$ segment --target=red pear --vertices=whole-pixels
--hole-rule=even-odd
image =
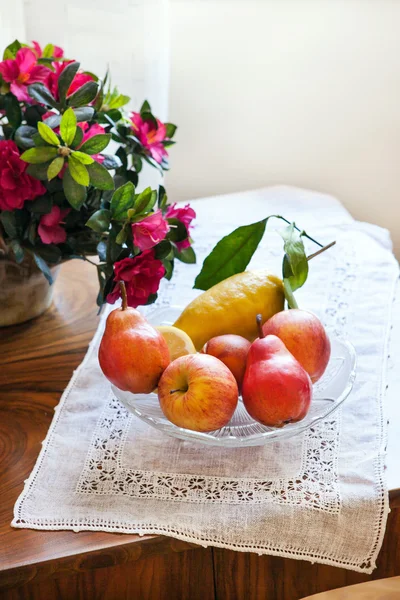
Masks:
[[[312,396],[312,385],[310,377],[300,364],[287,349],[282,341],[274,335],[263,336],[260,319],[260,338],[253,342],[248,354],[247,362],[242,391],[243,402],[247,411],[254,419],[267,426],[280,427],[288,423],[299,421],[305,417],[310,407]]]
[[[135,309],[127,306],[125,286],[121,285],[122,297],[122,307],[112,311],[107,319],[104,333],[99,347],[99,363],[104,374],[117,388],[134,393],[150,393],[157,387],[159,379],[170,362],[170,357],[168,347],[164,338],[158,331],[149,324],[141,313]]]

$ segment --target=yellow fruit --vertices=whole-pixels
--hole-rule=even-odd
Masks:
[[[165,340],[169,349],[171,362],[177,358],[189,354],[197,353],[194,345],[188,334],[181,330],[173,326],[165,326],[160,326],[154,327],[161,333]]]
[[[264,269],[248,271],[231,276],[204,292],[189,304],[174,324],[174,326],[186,332],[189,336],[198,350],[212,337],[225,334],[236,334],[244,337],[251,341],[258,337],[256,315],[261,314],[263,323],[275,314],[284,309],[284,294],[282,281]]]

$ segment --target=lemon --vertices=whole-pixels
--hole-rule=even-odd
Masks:
[[[262,324],[275,314],[284,309],[284,293],[282,280],[264,269],[247,271],[234,275],[222,281],[201,294],[188,305],[173,325],[187,333],[198,350],[209,340],[213,337],[225,334],[238,334],[252,341],[259,335],[257,331],[256,314],[262,314]]]
[[[169,349],[171,362],[177,358],[184,355],[196,353],[195,347],[189,335],[180,329],[173,326],[166,326],[163,325],[154,327],[162,334],[167,344]]]

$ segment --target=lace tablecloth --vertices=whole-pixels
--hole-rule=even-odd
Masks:
[[[198,218],[194,234],[199,265],[179,265],[171,282],[164,281],[158,304],[185,304],[199,292],[191,288],[200,263],[218,239],[237,225],[278,213],[294,220],[324,243],[336,238],[337,246],[312,261],[308,283],[297,295],[300,306],[309,308],[321,317],[331,334],[349,339],[358,352],[357,380],[349,399],[323,423],[294,438],[256,448],[232,449],[209,448],[167,437],[127,413],[111,393],[110,387],[98,367],[97,348],[104,324],[105,314],[84,360],[61,399],[38,461],[15,507],[13,526],[43,529],[99,530],[142,534],[159,533],[205,545],[315,561],[368,573],[372,572],[384,533],[389,501],[384,480],[384,460],[386,441],[386,423],[383,410],[391,314],[398,269],[386,230],[354,221],[335,199],[293,188],[272,188],[196,202]],[[250,266],[269,266],[279,274],[282,254],[282,240],[270,230]]]

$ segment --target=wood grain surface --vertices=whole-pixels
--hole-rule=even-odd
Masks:
[[[136,560],[140,557],[188,549],[194,545],[160,536],[140,537],[136,535],[64,531],[50,532],[11,528],[13,507],[33,467],[61,396],[73,373],[82,360],[98,323],[96,302],[97,280],[95,269],[91,264],[75,260],[63,265],[55,287],[54,305],[42,316],[25,324],[0,329],[0,580],[0,587],[14,585],[28,581],[35,577],[46,577],[53,573],[95,568]]]

